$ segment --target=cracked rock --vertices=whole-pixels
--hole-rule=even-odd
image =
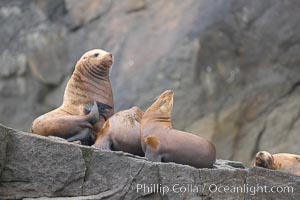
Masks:
[[[140,157],[120,152],[103,151],[90,147],[83,146],[45,137],[14,130],[1,125],[0,130],[0,199],[38,199],[42,200],[51,199],[77,200],[82,199],[161,199],[275,199],[300,199],[300,177],[286,173],[259,168],[245,168],[243,164],[239,162],[223,160],[217,160],[213,169],[198,169],[189,166],[172,163],[154,163]],[[218,188],[231,187],[229,188],[257,187],[257,185],[269,188],[273,186],[288,186],[293,188],[294,193],[274,193],[258,192],[254,195],[248,191],[230,192],[217,191]]]

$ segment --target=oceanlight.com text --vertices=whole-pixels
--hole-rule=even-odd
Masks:
[[[170,193],[204,193],[206,190],[210,193],[246,193],[251,195],[255,195],[258,193],[293,193],[295,189],[291,186],[286,186],[282,185],[278,186],[272,186],[272,187],[264,185],[251,185],[247,184],[239,185],[232,185],[210,184],[202,183],[204,184],[183,184],[177,183],[172,185],[154,184],[137,184],[135,189],[137,193],[142,193],[146,194],[151,193],[159,193],[163,195]]]

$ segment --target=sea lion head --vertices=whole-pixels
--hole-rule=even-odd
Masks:
[[[140,122],[144,113],[139,107],[135,106],[130,109],[130,110],[133,114],[136,121]]]
[[[120,111],[116,113],[109,119],[107,120],[111,121],[109,120],[117,121],[118,123],[122,122],[122,124],[126,124],[132,126],[130,127],[134,127],[138,124],[140,124],[142,117],[144,113],[143,112],[139,107],[133,106],[135,107],[133,107],[129,109]]]
[[[255,166],[271,169],[275,168],[274,167],[274,159],[273,157],[269,152],[265,151],[261,151],[257,153],[255,159]]]
[[[76,69],[81,70],[88,70],[93,73],[94,72],[96,73],[100,71],[109,71],[109,70],[113,63],[113,55],[110,53],[100,49],[93,49],[83,54],[81,58],[78,61],[76,65]]]
[[[167,122],[171,124],[171,116],[173,105],[173,100],[174,92],[171,90],[167,90],[163,92],[157,99],[146,111],[143,116],[142,121],[146,121],[147,120],[152,121]]]

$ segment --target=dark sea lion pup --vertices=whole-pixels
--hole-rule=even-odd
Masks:
[[[189,165],[198,168],[212,168],[214,163],[216,160],[216,151],[214,145],[207,140],[201,137],[185,132],[172,129],[171,116],[173,101],[173,91],[168,90],[159,96],[159,97],[146,111],[143,116],[141,122],[141,126],[142,140],[141,138],[142,147],[146,157],[151,161],[172,162]]]
[[[300,176],[300,156],[298,155],[285,153],[271,154],[269,152],[265,151],[261,151],[256,154],[254,167],[255,166],[256,166],[274,170],[279,170],[291,173]]]
[[[81,140],[82,143],[90,145],[94,143],[97,134],[101,129],[106,119],[113,115],[114,110],[112,90],[109,78],[109,73],[113,60],[112,54],[99,49],[95,49],[85,53],[76,64],[75,69],[68,83],[64,93],[63,104],[58,108],[37,118],[33,122],[31,129],[33,133],[46,136],[50,136],[50,135],[64,138],[68,138],[69,141]],[[93,114],[92,110],[95,108],[95,102],[98,109],[98,116],[93,120],[90,119],[90,115],[86,116],[89,113]]]
[[[105,122],[103,128],[97,136],[96,142],[93,146],[100,149],[105,150],[110,150],[127,152],[136,155],[141,156],[145,156],[141,146],[141,141],[140,122],[143,115],[143,111],[137,107],[132,107],[131,109],[120,111],[116,113]]]

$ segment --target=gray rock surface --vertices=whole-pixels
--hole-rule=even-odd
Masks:
[[[201,199],[300,199],[300,177],[286,173],[259,168],[245,168],[243,164],[239,162],[223,160],[218,160],[212,169],[198,169],[188,166],[172,163],[153,163],[143,158],[120,152],[101,151],[93,148],[69,143],[63,141],[14,130],[0,125],[0,199],[99,199]],[[257,186],[266,187],[268,192],[271,187],[280,187],[280,192],[269,193],[253,190]],[[225,192],[224,187],[231,188],[231,192]],[[284,187],[290,187],[290,192],[285,188],[285,192],[281,191]],[[239,192],[234,192],[232,188],[240,188]],[[241,190],[244,187],[249,189]]]
[[[115,61],[111,75],[116,111],[136,105],[145,110],[160,93],[166,89],[173,89],[175,93],[173,120],[174,127],[183,130],[189,130],[213,140],[217,147],[218,157],[225,159],[238,160],[249,164],[258,150],[267,150],[273,153],[284,152],[300,154],[299,135],[300,112],[299,108],[300,62],[299,52],[300,30],[299,18],[300,1],[296,0],[251,0],[188,0],[158,1],[142,0],[104,1],[90,0],[86,1],[72,0],[0,0],[0,19],[1,23],[0,36],[0,122],[24,131],[29,131],[33,119],[61,104],[64,87],[78,58],[88,49],[101,48],[114,53]]]

